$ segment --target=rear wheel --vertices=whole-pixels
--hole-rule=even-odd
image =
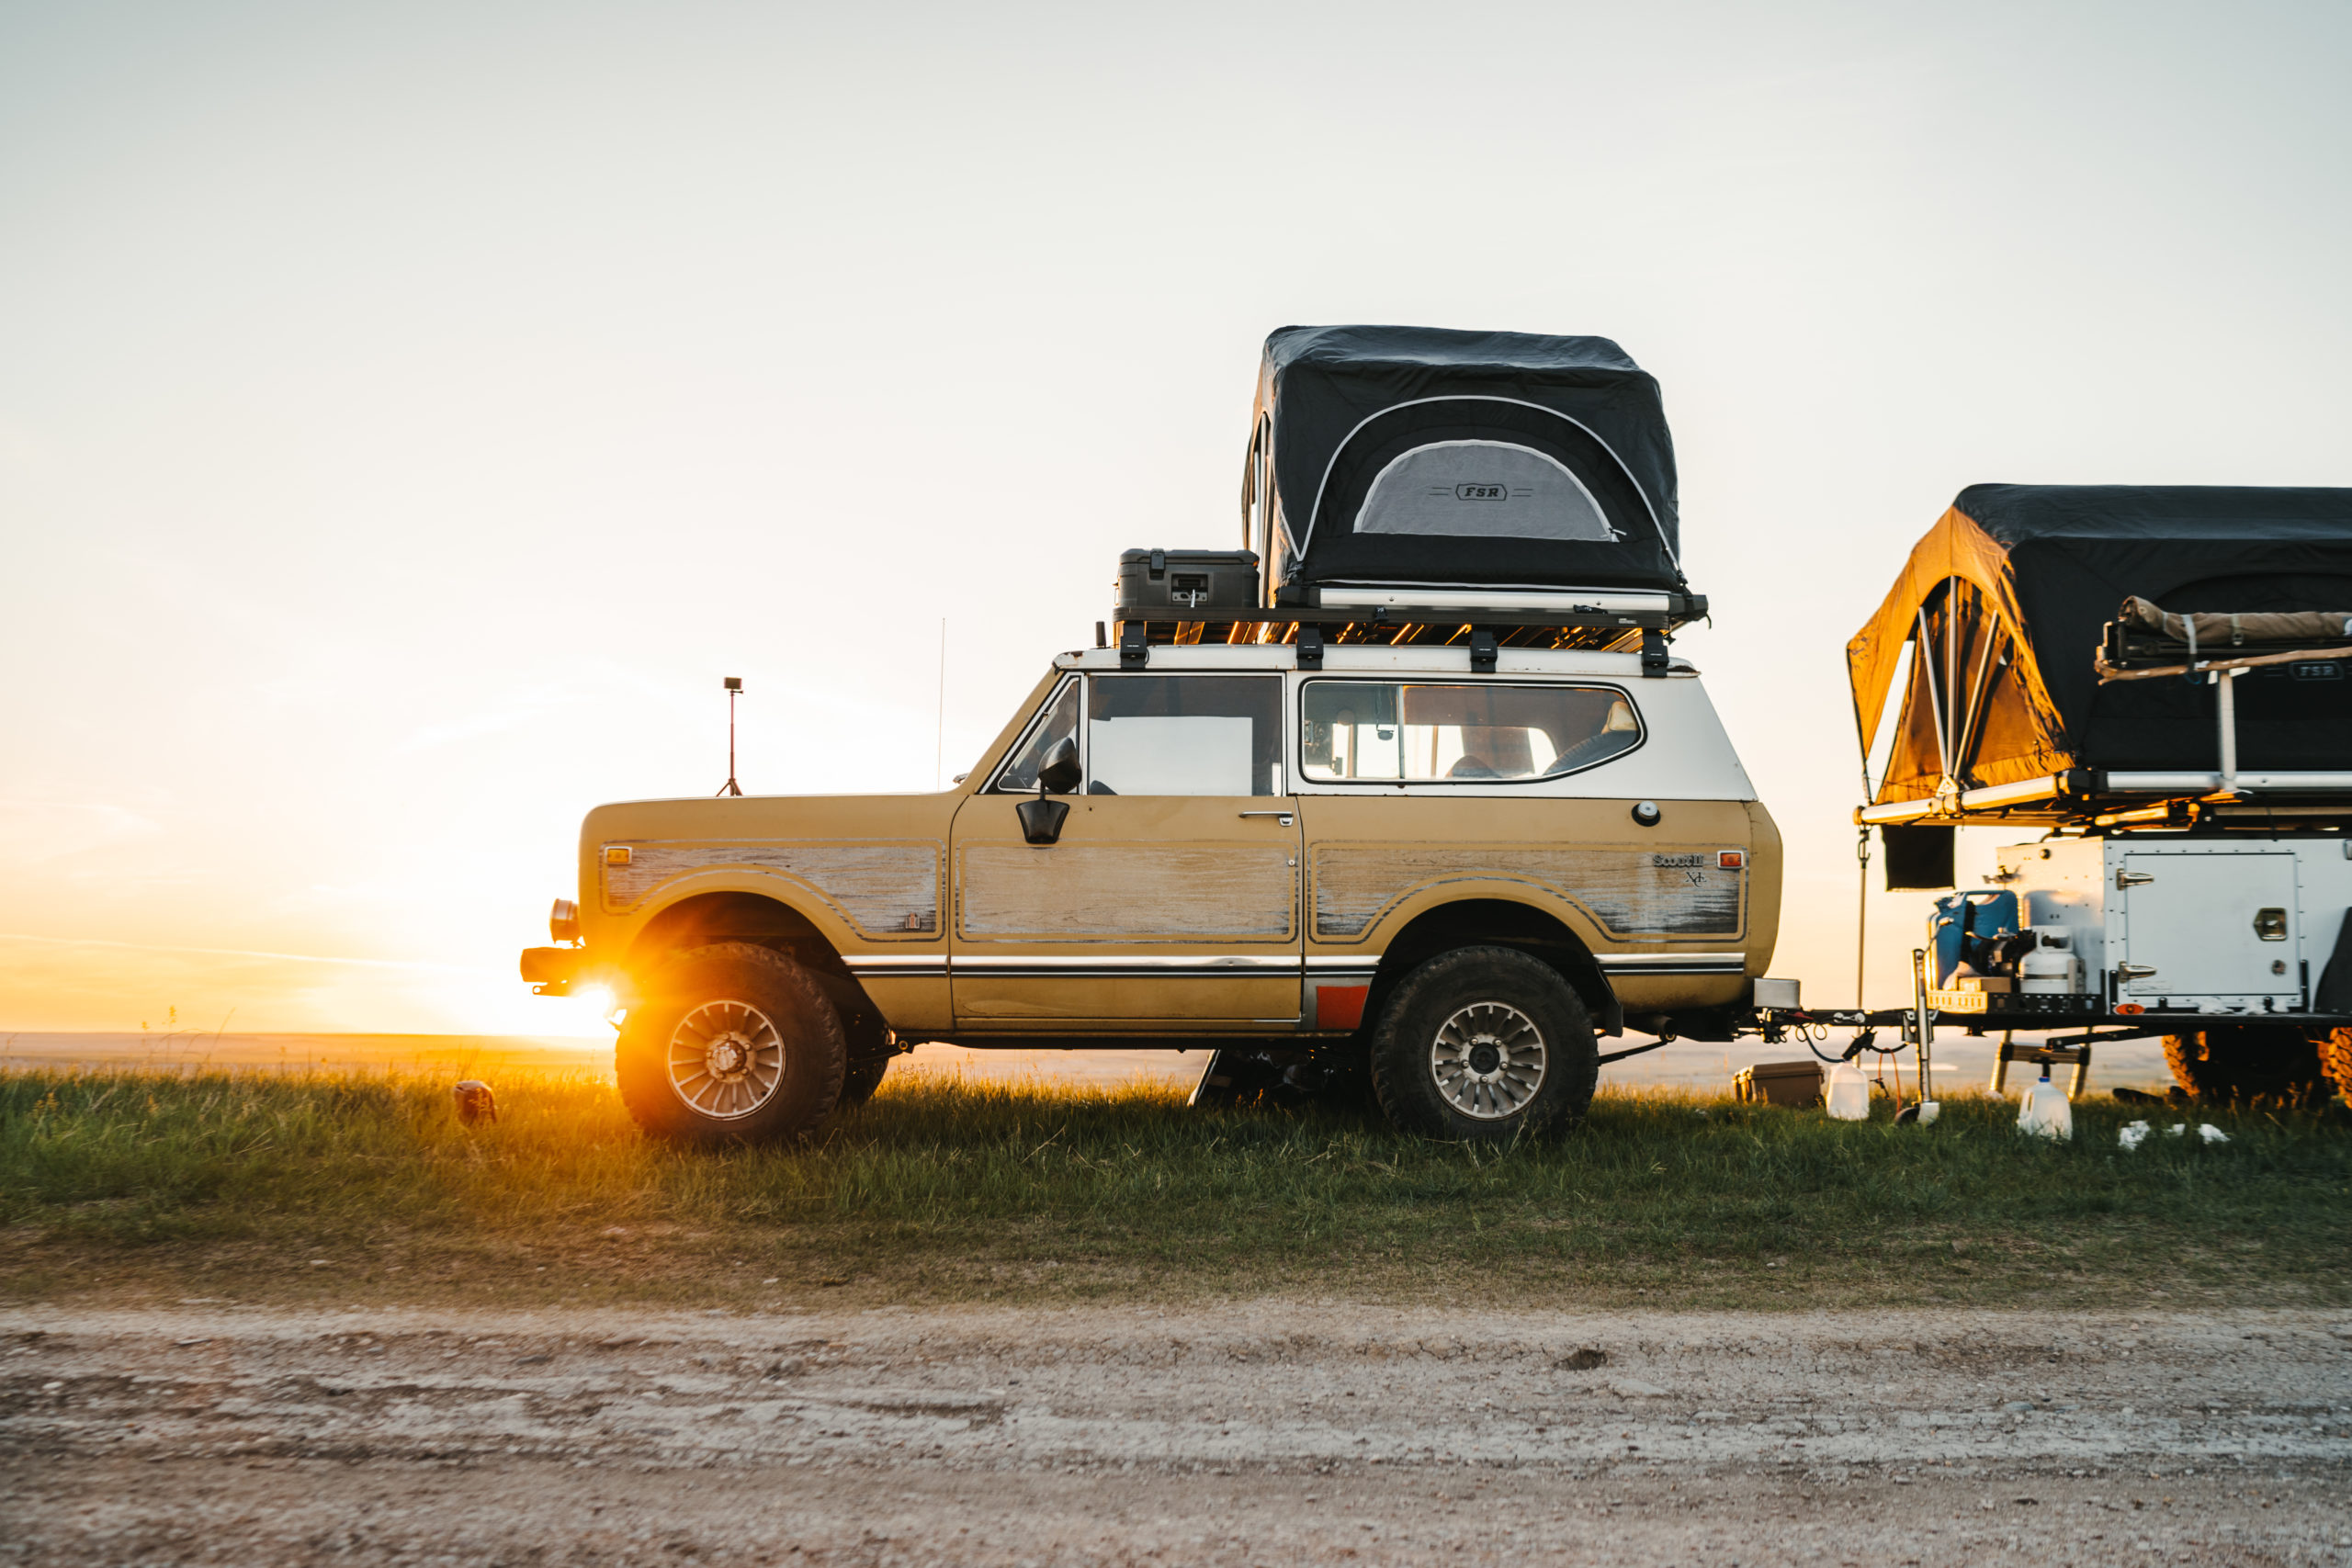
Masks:
[[[1391,996],[1374,1031],[1371,1055],[1374,1089],[1383,1110],[1400,1129],[1449,1139],[1491,1141],[1539,1130],[1561,1119],[1581,1120],[1597,1084],[1597,1047],[1589,1015],[1577,993],[1549,964],[1513,949],[1478,945],[1441,953],[1412,971]]]
[[[616,1048],[616,1075],[623,1100],[641,1128],[654,1135],[709,1144],[776,1140],[805,1134],[833,1109],[842,1092],[847,1055],[841,1020],[816,978],[783,954],[748,943],[727,942],[683,953],[649,979],[642,998],[631,1008]]]
[[[2177,1084],[2199,1100],[2219,1101],[2279,1099],[2302,1101],[2324,1094],[2320,1047],[2309,1033],[2289,1026],[2237,1025],[2164,1037],[2165,1055]]]

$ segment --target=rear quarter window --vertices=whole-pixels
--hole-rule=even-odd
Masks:
[[[1625,692],[1608,686],[1472,684],[1318,679],[1301,687],[1302,774],[1313,782],[1495,783],[1537,781],[1566,776],[1600,764],[1637,748],[1645,737],[1639,714]]]

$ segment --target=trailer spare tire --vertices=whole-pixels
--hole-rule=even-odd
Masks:
[[[2164,1037],[2165,1056],[2178,1085],[2199,1099],[2218,1101],[2282,1099],[2301,1101],[2326,1094],[2319,1047],[2308,1032],[2288,1025],[2234,1025]]]
[[[842,1022],[817,978],[784,954],[747,942],[722,942],[679,953],[645,980],[642,996],[631,1006],[616,1046],[616,1077],[623,1100],[640,1127],[652,1135],[706,1144],[766,1142],[805,1134],[833,1109],[842,1092],[847,1055]]]
[[[1598,1048],[1589,1017],[1580,998],[1555,968],[1525,952],[1495,946],[1469,946],[1441,953],[1410,971],[1387,1000],[1374,1032],[1370,1055],[1374,1088],[1380,1105],[1395,1124],[1408,1131],[1455,1140],[1496,1141],[1584,1116],[1596,1089]]]

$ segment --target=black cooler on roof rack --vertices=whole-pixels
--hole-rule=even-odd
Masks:
[[[1369,603],[1367,592],[1403,604],[1509,603],[1521,594],[1687,594],[1679,561],[1675,464],[1657,382],[1607,339],[1384,326],[1281,328],[1266,341],[1243,491],[1246,540],[1265,561],[1264,603],[1277,606]]]
[[[1250,551],[1208,551],[1135,548],[1122,552],[1114,591],[1115,610],[1121,618],[1170,618],[1180,610],[1250,610],[1259,607],[1259,559]]]

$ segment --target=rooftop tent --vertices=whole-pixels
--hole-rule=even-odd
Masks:
[[[2211,688],[2176,678],[2101,683],[2094,662],[2104,627],[2132,595],[2175,614],[2352,610],[2352,489],[1979,485],[1966,489],[1916,547],[1888,596],[1847,649],[1858,728],[1867,755],[1884,720],[1895,728],[1878,802],[1926,800],[1948,776],[1962,790],[2025,783],[2066,770],[2211,770],[2217,763],[2216,697]],[[2352,767],[2352,678],[2301,678],[2311,668],[2275,666],[2239,681],[2235,699],[2240,764],[2247,769],[2338,770]],[[1912,650],[1898,708],[1887,709],[1907,643]]]
[[[1674,457],[1657,383],[1609,339],[1385,326],[1283,327],[1267,339],[1259,379],[1244,489],[1245,542],[1267,562],[1265,594],[1270,604],[1312,604],[1322,587],[1681,592]]]

